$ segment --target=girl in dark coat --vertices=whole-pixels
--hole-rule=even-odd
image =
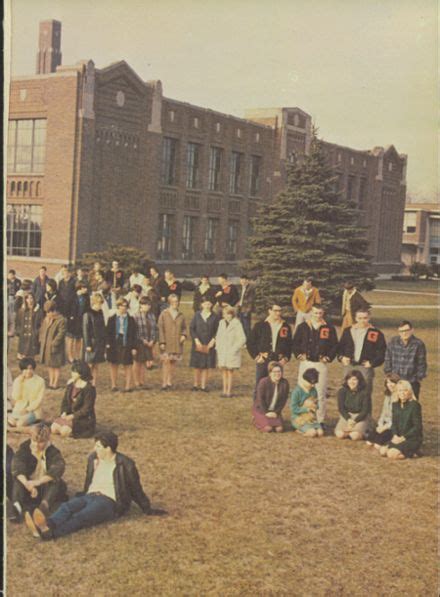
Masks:
[[[193,340],[192,345],[190,361],[190,367],[194,368],[194,382],[193,391],[202,391],[207,392],[206,384],[208,375],[208,369],[212,369],[216,367],[215,337],[219,322],[217,317],[212,311],[213,304],[212,299],[208,296],[202,297],[201,310],[196,313],[193,318],[190,325],[190,333]]]
[[[380,449],[381,455],[386,456],[394,460],[400,460],[416,456],[419,449],[422,443],[423,435],[421,406],[416,398],[410,382],[401,379],[396,386],[397,400],[392,405],[392,427],[391,425],[392,437],[390,443]]]
[[[283,422],[281,414],[289,395],[289,383],[283,376],[283,370],[281,365],[275,361],[268,364],[269,377],[261,378],[257,387],[256,397],[253,404],[252,411],[254,424],[260,431],[267,432],[275,431],[278,432],[283,432]]]
[[[61,312],[61,306],[62,300],[58,292],[58,289],[56,281],[52,279],[48,279],[46,285],[46,289],[45,296],[43,304],[44,306],[44,302],[51,301],[55,303],[59,312]]]
[[[49,389],[58,389],[60,369],[65,363],[65,346],[66,320],[59,312],[57,305],[52,301],[46,301],[44,308],[46,315],[40,328],[40,363],[48,367]]]
[[[19,338],[18,343],[17,359],[21,359],[25,357],[33,357],[39,353],[39,334],[41,325],[44,318],[44,312],[36,302],[34,296],[30,293],[25,295],[23,304],[16,314],[15,328],[16,334]]]
[[[71,306],[70,314],[67,320],[67,331],[66,335],[71,347],[71,355],[73,360],[77,360],[80,359],[82,352],[83,326],[83,315],[90,310],[90,300],[87,286],[83,283],[80,282],[75,285],[76,291],[76,295]]]
[[[61,415],[53,423],[51,429],[52,433],[56,434],[58,433],[65,437],[71,436],[75,438],[82,438],[91,437],[95,434],[96,422],[95,409],[96,391],[95,387],[90,383],[92,376],[89,366],[83,361],[75,361],[72,366],[71,373],[71,378],[67,384],[64,397],[61,406]]]
[[[111,383],[113,392],[118,391],[117,385],[117,378],[119,366],[123,365],[125,376],[125,387],[124,392],[131,392],[131,385],[133,356],[137,354],[136,347],[136,328],[134,319],[128,313],[128,300],[121,298],[117,302],[117,313],[110,317],[107,323],[106,332],[106,338],[107,359],[110,364]]]
[[[90,366],[92,374],[92,385],[96,386],[98,368],[99,364],[105,362],[106,330],[105,321],[102,307],[104,300],[101,294],[96,293],[92,295],[90,301],[91,305],[91,309],[83,314],[83,338],[84,360]]]
[[[153,364],[153,348],[157,338],[157,326],[156,319],[152,311],[152,305],[148,297],[142,296],[139,302],[139,310],[134,316],[136,328],[136,348],[137,350],[133,367],[136,387],[140,389],[144,386],[145,374],[145,368],[151,369]]]

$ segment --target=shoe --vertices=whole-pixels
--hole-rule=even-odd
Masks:
[[[35,508],[32,517],[34,523],[42,537],[44,538],[45,535],[50,534],[51,536],[51,531],[47,523],[47,519],[43,511],[39,508]]]
[[[209,390],[206,388],[200,388],[200,391],[207,393],[209,393]]]
[[[112,387],[111,390],[111,392],[119,392],[119,388],[117,387]]]
[[[193,386],[191,390],[192,391],[197,392],[195,391],[199,391],[199,388],[201,391],[201,388],[197,387],[198,386]]]
[[[131,388],[127,389],[123,389],[122,392],[123,393],[130,393],[134,390]]]
[[[41,537],[39,530],[34,521],[29,511],[26,511],[24,516],[24,520],[27,527],[30,531],[33,537],[37,539]]]
[[[167,386],[162,386],[161,389],[161,391],[168,391],[169,387]]]

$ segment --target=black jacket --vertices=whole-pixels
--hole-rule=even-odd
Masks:
[[[30,439],[22,443],[12,459],[12,474],[14,478],[20,475],[25,475],[28,479],[35,470],[37,465],[37,460],[32,454],[30,445],[32,444]],[[61,479],[65,469],[65,462],[59,449],[50,444],[46,450],[46,473],[55,480]]]
[[[182,283],[177,280],[175,280],[170,286],[166,281],[161,288],[161,291],[164,293],[160,296],[167,300],[168,298],[171,294],[175,294],[179,299],[181,298],[182,290]]]
[[[106,328],[106,343],[109,347],[107,350],[107,356],[110,361],[116,350],[116,327],[117,315],[113,314],[108,320]],[[136,348],[136,327],[135,323],[134,318],[127,314],[128,319],[127,330],[127,334],[126,347],[131,350]]]
[[[237,288],[234,285],[230,284],[223,288],[221,287],[215,292],[219,292],[223,293],[218,297],[215,297],[219,305],[228,304],[226,305],[235,306],[238,302],[240,297],[239,296]]]
[[[67,280],[61,279],[58,285],[59,306],[60,311],[64,317],[68,320],[74,314],[76,298],[75,281],[73,277],[71,277]]]
[[[214,287],[210,285],[202,295],[200,288],[200,284],[194,292],[193,303],[193,309],[195,313],[200,310],[203,300],[209,299],[214,305],[216,301],[215,296],[215,291]]]
[[[131,501],[135,501],[140,508],[145,514],[149,514],[151,510],[150,500],[144,492],[141,484],[139,474],[135,462],[130,458],[121,453],[116,452],[116,465],[113,474],[116,502],[116,510],[118,515],[123,515],[130,507]],[[95,463],[97,459],[96,453],[94,452],[88,457],[84,491],[86,494],[92,482],[95,469]]]
[[[315,330],[310,321],[305,321],[296,328],[292,344],[293,353],[297,357],[302,354],[306,355],[307,359],[314,362],[318,362],[322,357],[326,357],[332,362],[336,356],[338,345],[338,340],[335,327],[325,323]]]
[[[74,387],[73,383],[68,383],[64,395],[61,406],[61,413],[73,414],[72,429],[72,434],[74,438],[83,438],[92,437],[95,431],[96,423],[95,409],[96,389],[89,383],[83,388],[79,392],[73,400],[73,391]]]
[[[250,355],[254,360],[260,353],[268,353],[268,360],[274,360],[278,361],[283,358],[290,360],[292,349],[292,335],[290,325],[284,320],[278,334],[275,349],[275,351],[272,351],[272,333],[270,323],[266,321],[259,321],[254,326],[247,341],[247,348]]]
[[[368,329],[363,345],[359,362],[354,362],[354,349],[355,351],[354,341],[351,332],[351,327],[344,330],[340,339],[337,351],[339,361],[343,357],[347,357],[351,359],[351,364],[355,365],[360,364],[365,361],[369,361],[374,368],[380,366],[384,363],[386,347],[386,343],[385,338],[382,332],[373,326]]]

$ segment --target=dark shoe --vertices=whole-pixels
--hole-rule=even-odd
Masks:
[[[200,388],[200,391],[207,393],[210,391],[206,388]]]
[[[24,520],[27,527],[31,533],[34,538],[40,538],[40,532],[33,519],[30,513],[31,512],[26,511],[24,516]]]
[[[117,387],[112,387],[111,390],[111,392],[119,392],[119,388]]]
[[[123,393],[130,393],[134,390],[131,388],[127,389],[123,389],[122,392]]]
[[[149,510],[149,515],[154,516],[167,516],[168,514],[169,513],[165,510],[157,508],[153,509],[153,508]]]
[[[195,391],[199,391],[199,387],[195,386],[193,386],[191,390],[192,391],[197,392]]]
[[[162,386],[161,389],[161,391],[168,391],[169,387],[167,386]]]

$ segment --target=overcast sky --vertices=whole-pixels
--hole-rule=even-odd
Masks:
[[[433,200],[437,184],[437,0],[92,0],[10,0],[12,50],[11,75],[34,74],[39,21],[52,18],[62,21],[63,65],[91,57],[98,68],[122,59],[126,60],[144,80],[161,79],[166,96],[240,116],[248,107],[298,106],[313,116],[322,137],[329,141],[361,149],[394,144],[398,152],[408,154],[408,191],[420,199]]]

